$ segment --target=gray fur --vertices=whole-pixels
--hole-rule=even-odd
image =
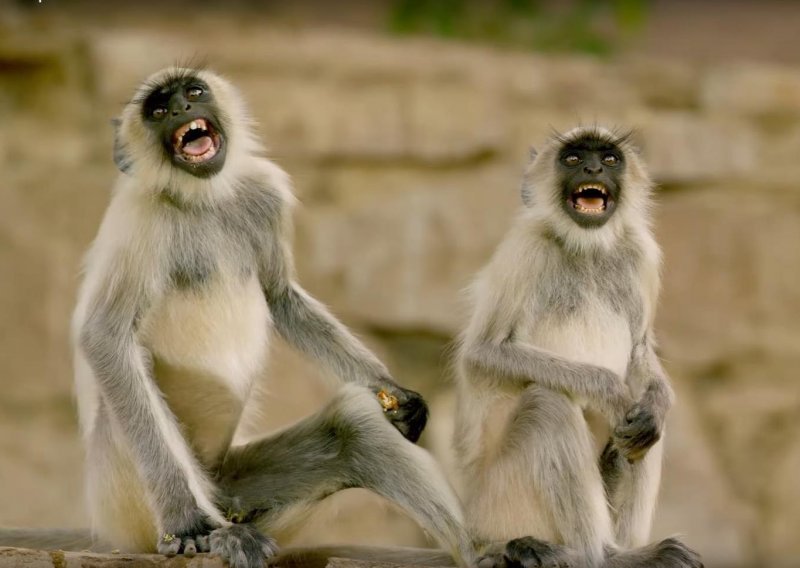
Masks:
[[[291,195],[286,174],[259,155],[259,148],[248,129],[241,104],[231,84],[206,71],[180,69],[161,72],[142,86],[116,125],[118,154],[126,165],[89,256],[73,327],[76,344],[76,382],[87,453],[87,470],[93,525],[116,549],[190,555],[211,550],[237,568],[259,568],[278,548],[265,531],[281,533],[319,501],[346,487],[366,487],[396,502],[449,549],[464,564],[472,558],[471,542],[462,524],[458,500],[428,454],[405,439],[417,440],[427,418],[427,407],[419,394],[397,386],[386,368],[343,325],[296,283],[289,242]],[[347,384],[327,409],[268,439],[242,447],[229,447],[271,326],[300,351],[319,361]],[[218,129],[227,152],[223,168],[215,174],[194,176],[192,167],[173,168],[171,152],[142,120],[141,104],[155,88],[194,81],[199,76],[217,102],[207,104],[219,121]],[[397,397],[401,410],[384,413],[374,393],[383,389]]]
[[[360,487],[371,490],[397,504],[432,534],[445,536],[444,541],[451,543],[455,557],[472,558],[472,544],[459,519],[453,514],[451,500],[440,491],[446,484],[439,470],[414,458],[422,450],[408,446],[400,432],[387,423],[379,407],[366,391],[352,387],[343,391],[322,411],[270,437],[229,451],[216,476],[222,499],[221,508],[262,527],[268,533],[272,527],[299,523],[311,510],[309,506],[342,489]]]
[[[660,471],[660,439],[673,394],[654,351],[651,328],[658,287],[659,251],[649,231],[647,198],[650,186],[644,167],[626,140],[604,130],[580,128],[550,141],[529,166],[523,186],[524,210],[473,288],[474,315],[461,338],[458,354],[459,385],[456,442],[467,485],[467,521],[481,541],[490,543],[478,566],[618,567],[647,566],[694,568],[701,565],[698,556],[674,539],[645,547]],[[563,204],[564,188],[558,172],[562,148],[581,143],[582,137],[612,145],[624,156],[625,167],[615,172],[617,207],[588,223],[575,220],[576,212]],[[601,457],[597,455],[592,431],[583,411],[599,411],[612,435]],[[604,167],[595,158],[586,174],[602,173]]]

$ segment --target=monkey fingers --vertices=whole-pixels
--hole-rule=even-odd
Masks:
[[[626,416],[625,421],[614,430],[614,444],[627,459],[632,462],[642,459],[650,448],[661,439],[661,425],[652,411],[638,403]]]
[[[509,568],[572,568],[576,566],[573,562],[565,547],[532,537],[524,537],[512,540],[507,543],[504,557]]]
[[[409,441],[416,443],[427,423],[429,412],[426,402],[419,393],[400,387],[395,387],[391,395],[381,390],[378,394],[380,400],[382,392],[387,398],[387,403],[382,403],[387,418],[401,433]]]

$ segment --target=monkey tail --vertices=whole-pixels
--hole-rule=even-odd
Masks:
[[[108,552],[109,548],[97,542],[89,529],[38,529],[16,528],[0,528],[0,546],[47,550],[83,551],[102,552]]]

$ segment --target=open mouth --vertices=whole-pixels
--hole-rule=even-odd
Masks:
[[[220,135],[206,119],[198,118],[181,126],[173,133],[172,140],[174,154],[186,162],[196,164],[206,162],[216,155],[220,147]]]
[[[601,183],[584,183],[579,186],[571,195],[569,200],[572,207],[578,212],[589,215],[598,215],[605,212],[609,203],[609,194],[605,185]]]

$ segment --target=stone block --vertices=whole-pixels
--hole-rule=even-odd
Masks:
[[[405,103],[409,109],[408,126],[408,154],[426,163],[449,162],[462,162],[492,154],[500,150],[506,134],[505,116],[501,97],[490,86],[466,83],[418,83],[411,88]]]
[[[798,301],[798,291],[791,284],[794,274],[800,274],[800,257],[785,251],[794,250],[797,206],[794,194],[782,194],[782,199],[764,199],[766,188],[732,184],[700,190],[667,193],[656,196],[660,202],[656,210],[656,233],[664,251],[663,290],[657,324],[665,356],[686,362],[717,361],[743,350],[765,348],[779,352],[796,352],[800,339],[800,329],[791,314]]]
[[[665,454],[659,503],[655,516],[652,539],[664,538],[678,534],[689,545],[702,554],[705,566],[721,566],[732,567],[749,566],[754,558],[753,550],[747,544],[752,528],[753,512],[736,493],[729,480],[724,462],[720,462],[715,453],[712,440],[707,437],[704,431],[699,408],[692,395],[692,391],[676,384],[678,399],[669,416],[665,441]]]
[[[691,62],[677,60],[657,59],[650,57],[626,57],[615,66],[619,74],[619,80],[637,92],[641,100],[642,104],[652,109],[666,109],[695,108],[699,105],[700,87],[702,76],[702,70]]]
[[[368,174],[355,172],[336,181],[349,192],[357,192],[356,185],[363,184],[363,200],[350,199],[345,206],[327,205],[298,211],[296,257],[302,280],[309,289],[357,322],[381,328],[422,329],[451,333],[457,330],[465,317],[460,291],[469,284],[476,272],[488,259],[504,233],[519,201],[517,172],[505,167],[489,167],[455,172],[448,171],[401,174],[390,170]]]
[[[743,63],[719,67],[710,71],[704,79],[701,94],[702,109],[707,112],[763,116],[800,115],[800,68],[793,66],[781,66],[765,64]]]
[[[728,179],[735,180],[757,174],[757,138],[751,127],[746,123],[733,117],[719,118],[710,118],[698,113],[680,111],[652,113],[638,127],[645,158],[653,177],[660,183],[681,183],[704,182],[716,179]]]

